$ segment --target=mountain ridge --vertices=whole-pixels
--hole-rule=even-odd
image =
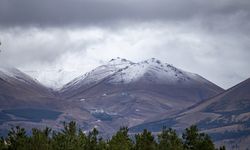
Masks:
[[[117,59],[113,59],[106,64],[103,65],[96,68],[82,76],[79,77],[73,80],[64,86],[59,92],[63,93],[65,91],[72,86],[78,87],[78,88],[91,85],[91,83],[98,82],[103,79],[108,80],[107,84],[128,84],[139,81],[141,78],[143,83],[148,82],[155,80],[159,84],[165,83],[163,84],[176,84],[176,82],[183,83],[187,83],[190,79],[202,82],[212,86],[214,86],[213,83],[198,75],[181,70],[171,65],[166,63],[162,64],[160,60],[153,58],[143,61],[136,63],[118,57]],[[120,65],[111,64],[109,63],[113,61],[120,62],[126,62],[126,64],[121,67],[115,67]],[[224,91],[223,89],[216,85],[218,90]],[[98,78],[98,72],[102,73],[100,78]],[[76,89],[69,91],[74,93]],[[93,78],[93,76],[97,76],[97,78]],[[95,80],[91,82],[91,78]]]
[[[202,130],[210,134],[216,142],[218,144],[225,144],[229,150],[234,148],[237,143],[240,149],[244,149],[250,146],[245,140],[250,138],[250,125],[249,127],[250,119],[250,77],[244,81],[236,85],[222,93],[218,95],[208,99],[200,102],[177,113],[164,117],[158,120],[157,119],[152,121],[148,120],[141,124],[137,126],[132,127],[131,130],[132,132],[139,131],[146,128],[152,131],[157,132],[161,130],[162,126],[167,126],[173,127],[178,130],[182,130],[191,125],[195,124]]]

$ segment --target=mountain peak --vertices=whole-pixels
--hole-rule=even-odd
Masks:
[[[118,57],[116,58],[111,59],[108,63],[110,65],[115,65],[128,64],[134,64],[134,63],[128,60],[123,58]]]
[[[0,74],[2,74],[6,76],[12,77],[23,76],[24,74],[22,72],[15,68],[10,66],[0,66]]]
[[[125,84],[134,82],[141,81],[145,83],[166,84],[188,84],[192,81],[189,80],[201,80],[201,78],[199,78],[193,74],[182,70],[175,67],[167,63],[164,63],[159,60],[155,58],[151,58],[151,59],[146,60],[129,66],[114,74],[111,79],[110,82],[115,84],[120,83],[125,83]]]
[[[146,63],[152,63],[161,64],[162,62],[158,59],[154,58],[150,58],[150,59],[143,61]]]

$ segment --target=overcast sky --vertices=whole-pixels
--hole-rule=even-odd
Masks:
[[[57,0],[0,0],[0,38],[1,44],[0,63],[14,66],[38,78],[41,82],[45,82],[49,86],[51,81],[57,81],[62,80],[62,71],[71,73],[64,82],[71,80],[72,78],[88,71],[110,59],[119,56],[136,62],[154,57],[187,71],[199,74],[211,81],[226,89],[250,77],[250,0],[244,0],[167,0]],[[32,71],[40,71],[36,74]]]

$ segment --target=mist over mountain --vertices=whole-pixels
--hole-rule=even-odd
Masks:
[[[47,101],[54,97],[52,90],[44,86],[36,80],[26,74],[15,68],[9,67],[0,67],[0,98],[1,108],[16,107],[26,106],[30,104],[35,105],[36,105],[41,108],[41,105],[46,105]]]

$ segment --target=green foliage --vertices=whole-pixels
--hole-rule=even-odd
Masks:
[[[128,128],[126,127],[122,127],[112,138],[108,143],[109,147],[110,150],[131,150],[133,146],[133,143],[131,139],[129,138],[128,133]]]
[[[220,146],[218,150],[226,150],[225,146],[221,146],[221,148]]]
[[[136,142],[135,147],[136,150],[155,150],[157,145],[157,144],[154,139],[154,136],[150,133],[152,132],[150,132],[145,129],[144,129],[143,133],[139,134],[141,133],[135,135]]]
[[[66,150],[64,149],[71,150],[79,150],[81,149],[80,145],[78,138],[79,138],[78,135],[76,124],[76,123],[72,121],[68,124],[64,123],[64,130],[63,128],[62,132],[54,132],[52,138],[52,149],[55,150]]]
[[[50,141],[49,136],[51,132],[51,129],[46,127],[44,130],[40,130],[35,128],[33,129],[32,130],[32,135],[33,135],[30,139],[29,144],[31,149],[35,149],[36,150],[41,149],[48,150],[50,147]]]
[[[175,130],[171,129],[172,128],[166,129],[166,127],[163,127],[163,128],[162,132],[158,135],[158,139],[159,143],[158,148],[160,150],[183,150],[184,147],[183,146],[182,140],[179,138]]]
[[[95,127],[91,132],[90,131],[86,141],[85,149],[97,150],[98,148],[98,139],[97,141],[98,136],[97,138],[99,132],[98,131]]]
[[[49,127],[42,130],[34,128],[31,136],[27,136],[25,129],[18,126],[15,128],[11,128],[6,138],[0,138],[0,150],[215,150],[214,145],[209,136],[203,133],[199,133],[196,126],[192,126],[189,128],[187,128],[183,134],[182,139],[177,135],[176,131],[170,128],[169,129],[163,128],[162,132],[158,134],[158,141],[156,141],[154,137],[150,131],[144,129],[142,133],[135,134],[135,142],[132,141],[128,134],[128,127],[123,127],[118,131],[112,137],[109,141],[106,141],[101,138],[97,129],[95,128],[91,131],[87,135],[78,128],[75,122],[71,122],[64,125],[64,129],[60,131],[52,131]],[[217,150],[225,150],[224,146]]]
[[[5,141],[3,137],[1,137],[0,140],[0,150],[8,149],[7,148],[6,144],[5,146]]]
[[[214,144],[213,143],[211,139],[207,134],[203,133],[199,133],[198,130],[197,126],[193,125],[191,127],[186,129],[185,133],[183,134],[184,146],[185,150],[201,150],[199,149],[206,150],[215,150]]]
[[[7,144],[9,147],[9,149],[14,150],[24,150],[28,149],[28,144],[27,144],[29,139],[24,128],[20,128],[19,126],[14,127],[16,128],[11,128],[11,129],[8,134],[8,136],[6,140]]]

